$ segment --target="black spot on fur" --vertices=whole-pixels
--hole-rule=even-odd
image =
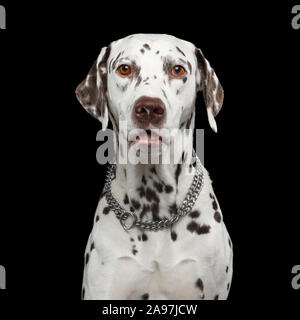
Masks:
[[[145,176],[143,174],[142,179],[142,183],[145,184],[147,183],[146,180]]]
[[[141,207],[141,205],[137,200],[133,199],[131,199],[132,206],[137,210]]]
[[[130,207],[130,211],[133,212],[135,211],[133,207],[131,205]]]
[[[182,155],[181,159],[183,164],[185,161],[185,152],[183,152]]]
[[[137,81],[135,85],[135,88],[139,86],[142,80],[142,77],[140,75],[137,77]]]
[[[167,193],[171,193],[174,189],[171,185],[166,185],[165,188],[165,192]]]
[[[191,212],[190,211],[189,216],[192,218],[196,218],[200,216],[200,212],[197,210],[195,210]]]
[[[203,281],[199,278],[198,278],[195,285],[197,286],[195,287],[198,287],[202,292],[204,288]]]
[[[216,295],[214,298],[214,300],[218,300],[219,299],[219,295]]]
[[[230,281],[227,285],[227,289],[229,292],[230,286]]]
[[[186,56],[182,50],[178,47],[176,45],[176,49],[183,55]]]
[[[230,267],[226,266],[226,273],[228,273],[229,268]]]
[[[156,54],[159,54],[160,51],[158,51],[160,50],[156,51]]]
[[[146,43],[142,46],[146,49],[149,50],[151,50],[150,46],[148,46],[150,45]]]
[[[89,259],[89,253],[86,253],[85,259],[85,263],[87,266]]]
[[[131,239],[129,240],[133,242],[135,240],[133,238],[129,238]]]
[[[141,67],[138,66],[134,60],[131,63],[132,71],[132,75],[133,73],[134,78],[138,78],[140,75]]]
[[[171,239],[174,241],[176,241],[177,237],[177,235],[175,231],[172,231],[171,234]]]
[[[82,291],[82,300],[84,300],[85,294],[85,288],[83,286]]]
[[[143,186],[142,186],[138,188],[137,187],[137,191],[141,199],[142,198],[145,196],[145,190]]]
[[[142,295],[141,298],[143,300],[148,300],[149,299],[149,295],[150,294],[146,293]]]
[[[168,99],[166,93],[164,89],[161,89],[163,94],[166,99]]]
[[[210,232],[210,226],[206,225],[203,225],[199,227],[197,231],[197,232],[200,236],[200,234],[205,234]]]
[[[137,251],[135,247],[137,246],[134,245],[132,249],[133,256],[134,254],[135,256],[137,252],[138,254],[138,249]]]
[[[94,242],[92,242],[90,247],[90,251],[92,251],[95,247]]]
[[[231,249],[232,246],[231,241],[228,237],[228,242]]]
[[[182,78],[183,83],[185,83],[187,81],[187,77],[183,77],[185,78]]]
[[[147,235],[144,233],[142,235],[142,241],[147,241],[148,239]]]
[[[145,50],[143,48],[139,50],[142,52],[140,53],[144,54]]]
[[[201,234],[205,234],[210,232],[210,226],[206,225],[205,224],[201,226],[193,220],[187,225],[187,229],[192,233],[195,232],[199,235]]]
[[[155,191],[152,189],[148,187],[146,190],[146,198],[149,202],[154,201],[158,203],[160,200]]]
[[[214,215],[214,219],[219,223],[221,222],[221,215],[217,210]]]
[[[98,222],[99,220],[99,216],[97,214],[95,221]]]
[[[124,201],[123,199],[124,204],[129,204],[129,199],[127,194],[125,194]]]
[[[159,219],[159,208],[158,203],[155,202],[151,204],[151,208],[153,219],[154,221],[158,221]]]
[[[113,62],[112,64],[112,68],[115,69],[116,65],[117,62],[122,53],[123,52],[120,52]]]
[[[150,169],[150,172],[154,173],[152,174],[157,174],[155,167],[156,166],[152,166]]]
[[[218,210],[218,204],[217,204],[215,196],[210,194],[210,195],[213,200],[212,205],[214,210]]]
[[[197,230],[199,226],[199,224],[194,221],[190,222],[187,226],[187,228],[190,232],[194,233],[193,232],[197,231]]]
[[[217,210],[218,209],[218,205],[215,199],[212,204],[214,210]]]
[[[169,74],[171,74],[172,68],[175,63],[174,61],[170,59],[165,57],[164,60],[163,65],[163,69],[164,73],[168,75]]]
[[[178,184],[178,179],[182,169],[181,166],[181,164],[177,164],[176,171],[175,172],[175,176],[176,184]]]
[[[172,215],[177,213],[177,207],[176,203],[174,203],[170,206],[169,207],[169,213]]]
[[[138,235],[138,241],[141,241],[141,237],[142,236]]]
[[[105,207],[103,210],[103,214],[107,215],[110,211],[110,207]]]
[[[143,204],[143,206],[140,216],[141,220],[147,212],[150,211],[150,207],[147,203],[147,205],[145,204]]]
[[[155,188],[156,188],[159,193],[161,193],[163,191],[163,187],[162,183],[154,182],[153,184]]]

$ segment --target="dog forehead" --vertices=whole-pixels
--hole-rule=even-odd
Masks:
[[[150,55],[153,56],[163,57],[167,55],[176,56],[193,60],[195,50],[195,46],[190,42],[180,39],[170,35],[164,34],[134,34],[121,39],[115,41],[111,43],[111,53],[110,55],[111,59],[115,59],[122,56],[122,57],[137,58],[145,56],[149,57]]]

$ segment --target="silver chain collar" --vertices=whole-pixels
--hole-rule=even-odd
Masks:
[[[109,206],[114,212],[117,218],[119,219],[122,226],[125,230],[130,230],[135,226],[143,230],[156,231],[169,228],[170,226],[189,213],[193,207],[200,193],[203,186],[203,172],[201,163],[198,157],[196,155],[196,172],[193,178],[192,183],[188,191],[186,196],[181,205],[177,210],[177,213],[173,215],[170,219],[166,218],[161,219],[156,221],[144,221],[138,220],[136,214],[133,212],[127,211],[122,207],[117,199],[113,195],[111,189],[112,180],[116,178],[116,165],[112,164],[109,168],[106,176],[106,180],[104,190],[107,202]],[[132,220],[130,225],[126,225],[126,221],[130,216]]]

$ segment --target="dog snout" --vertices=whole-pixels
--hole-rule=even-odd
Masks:
[[[159,124],[164,120],[165,116],[165,106],[163,102],[160,98],[156,98],[143,96],[136,101],[134,105],[133,112],[134,119],[141,125],[145,128],[146,127],[150,124],[160,125]]]

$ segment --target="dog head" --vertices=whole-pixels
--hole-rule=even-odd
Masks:
[[[77,87],[76,94],[79,101],[90,114],[102,122],[103,129],[106,129],[109,117],[118,131],[119,121],[126,121],[129,130],[138,128],[148,130],[159,128],[171,129],[185,127],[192,128],[192,121],[197,91],[203,91],[210,126],[216,132],[217,126],[214,118],[221,109],[223,101],[223,90],[215,72],[201,51],[191,43],[169,35],[155,34],[135,34],[113,42],[107,47],[103,48],[86,77]]]

